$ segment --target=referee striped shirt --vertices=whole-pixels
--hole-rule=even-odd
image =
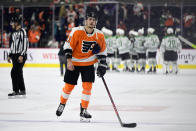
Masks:
[[[11,56],[15,54],[19,54],[23,56],[26,54],[27,50],[28,46],[29,48],[29,43],[27,33],[25,30],[25,29],[22,28],[17,31],[12,32],[10,40],[10,49],[9,56]]]

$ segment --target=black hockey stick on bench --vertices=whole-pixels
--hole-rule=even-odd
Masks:
[[[106,89],[109,97],[113,106],[113,108],[120,123],[122,127],[133,128],[137,126],[137,124],[135,123],[123,123],[121,119],[117,109],[114,102],[109,90],[105,81],[104,77],[101,77],[105,86]]]

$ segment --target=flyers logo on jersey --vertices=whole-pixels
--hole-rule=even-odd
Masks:
[[[84,53],[88,53],[88,51],[93,49],[94,45],[97,44],[96,41],[83,41],[82,46],[82,52]]]

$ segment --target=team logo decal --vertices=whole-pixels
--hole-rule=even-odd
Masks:
[[[82,46],[82,52],[84,53],[88,53],[88,51],[93,49],[94,45],[97,44],[96,41],[83,41]]]

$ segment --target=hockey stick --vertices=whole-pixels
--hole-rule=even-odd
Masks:
[[[195,49],[196,49],[196,45],[192,43],[180,35],[177,37],[186,44],[190,46]]]
[[[113,106],[113,108],[120,123],[122,127],[133,128],[137,126],[137,124],[135,123],[127,123],[127,124],[122,122],[122,121],[119,114],[114,102],[109,90],[105,81],[104,77],[101,77],[105,86],[106,89],[109,97]]]

